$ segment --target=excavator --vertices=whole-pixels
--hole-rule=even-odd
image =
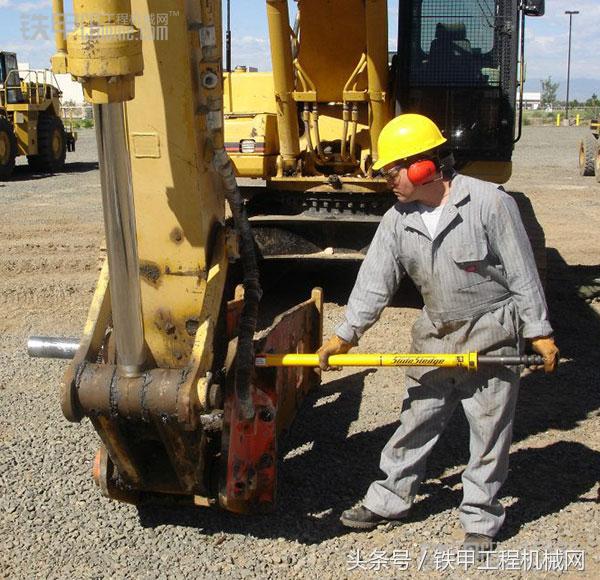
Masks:
[[[74,423],[87,416],[100,438],[92,475],[104,496],[133,504],[146,498],[172,496],[195,505],[217,506],[240,514],[273,510],[277,484],[277,446],[306,394],[320,383],[319,370],[309,366],[267,364],[270,354],[304,355],[315,352],[322,340],[323,294],[317,287],[304,302],[277,316],[271,326],[256,333],[260,294],[258,258],[268,255],[260,228],[285,232],[270,239],[273,246],[293,245],[270,255],[307,255],[295,241],[312,231],[315,254],[330,246],[343,255],[362,250],[390,199],[383,180],[372,172],[378,134],[391,116],[401,111],[435,112],[457,152],[457,162],[487,175],[495,166],[505,178],[514,136],[514,96],[519,24],[526,13],[543,13],[543,1],[492,0],[453,2],[413,1],[399,3],[400,27],[398,50],[389,63],[387,0],[299,0],[297,26],[290,26],[287,0],[266,0],[274,73],[223,73],[222,0],[93,0],[73,3],[75,28],[67,33],[57,26],[53,71],[70,74],[81,82],[87,100],[94,105],[107,252],[81,337],[75,339],[40,339],[29,342],[32,355],[71,359],[59,390],[63,415]],[[238,187],[237,176],[262,178],[267,184]],[[53,0],[54,20],[64,22],[63,0]],[[148,35],[143,24],[160,22],[169,26]],[[457,356],[455,363],[475,368],[477,358]],[[243,284],[235,286],[233,263],[241,264]],[[404,364],[408,357],[396,357],[391,364]]]
[[[266,2],[273,72],[245,72],[243,67],[225,74],[225,144],[239,177],[264,180],[241,186],[262,260],[319,259],[362,260],[381,217],[396,201],[385,183],[372,169],[377,157],[377,140],[383,126],[399,113],[420,113],[434,120],[446,136],[456,169],[462,173],[501,184],[510,179],[512,150],[521,133],[521,114],[516,114],[518,90],[523,91],[525,17],[544,15],[544,2],[513,0],[401,0],[392,2],[369,0],[298,0],[294,25],[290,33],[288,2]],[[388,39],[388,20],[398,11],[397,38]],[[541,268],[543,238],[531,227]]]

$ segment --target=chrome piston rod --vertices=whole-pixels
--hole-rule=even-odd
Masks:
[[[131,377],[139,375],[145,359],[145,349],[141,305],[141,295],[134,205],[130,161],[127,147],[123,103],[94,105],[94,110],[101,180],[107,252],[110,277],[109,281],[111,298],[112,315],[116,345],[118,370],[121,375]]]
[[[28,355],[33,358],[43,358],[70,359],[74,358],[79,346],[79,338],[65,338],[41,336],[33,336],[28,339],[27,347]]]

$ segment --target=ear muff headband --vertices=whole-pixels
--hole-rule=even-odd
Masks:
[[[437,172],[438,172],[438,168],[433,160],[427,159],[414,162],[407,168],[407,175],[412,184],[417,186],[422,185],[434,179]]]

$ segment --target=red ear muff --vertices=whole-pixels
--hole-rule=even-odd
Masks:
[[[408,179],[415,185],[422,185],[433,180],[437,172],[437,167],[433,160],[423,160],[413,163],[408,167],[407,172]]]

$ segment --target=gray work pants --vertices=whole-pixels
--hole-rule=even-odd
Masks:
[[[427,458],[442,433],[458,403],[462,403],[470,428],[470,460],[463,474],[463,500],[460,507],[460,519],[465,532],[495,536],[504,521],[504,510],[498,499],[499,489],[507,477],[509,452],[512,436],[512,428],[519,383],[518,374],[500,366],[494,373],[477,373],[469,377],[465,372],[440,369],[425,374],[417,380],[407,376],[407,389],[400,418],[400,425],[382,451],[380,466],[387,477],[371,484],[364,501],[366,507],[381,516],[397,518],[405,515],[410,508],[425,473]]]
[[[397,518],[405,515],[410,508],[425,473],[427,457],[437,442],[459,402],[463,406],[470,428],[470,460],[463,474],[463,500],[460,507],[461,522],[466,532],[495,536],[504,521],[504,510],[498,499],[499,489],[507,477],[509,452],[521,368],[494,366],[471,373],[463,369],[445,369],[409,368],[406,373],[406,392],[400,417],[400,425],[382,451],[380,465],[387,478],[371,483],[363,505],[381,516]],[[412,335],[412,351],[426,353],[471,352],[475,351],[493,354],[512,355],[522,352],[523,347],[518,328],[518,319],[515,306],[510,302],[494,310],[467,320],[445,323],[435,322],[425,310],[414,325]]]

